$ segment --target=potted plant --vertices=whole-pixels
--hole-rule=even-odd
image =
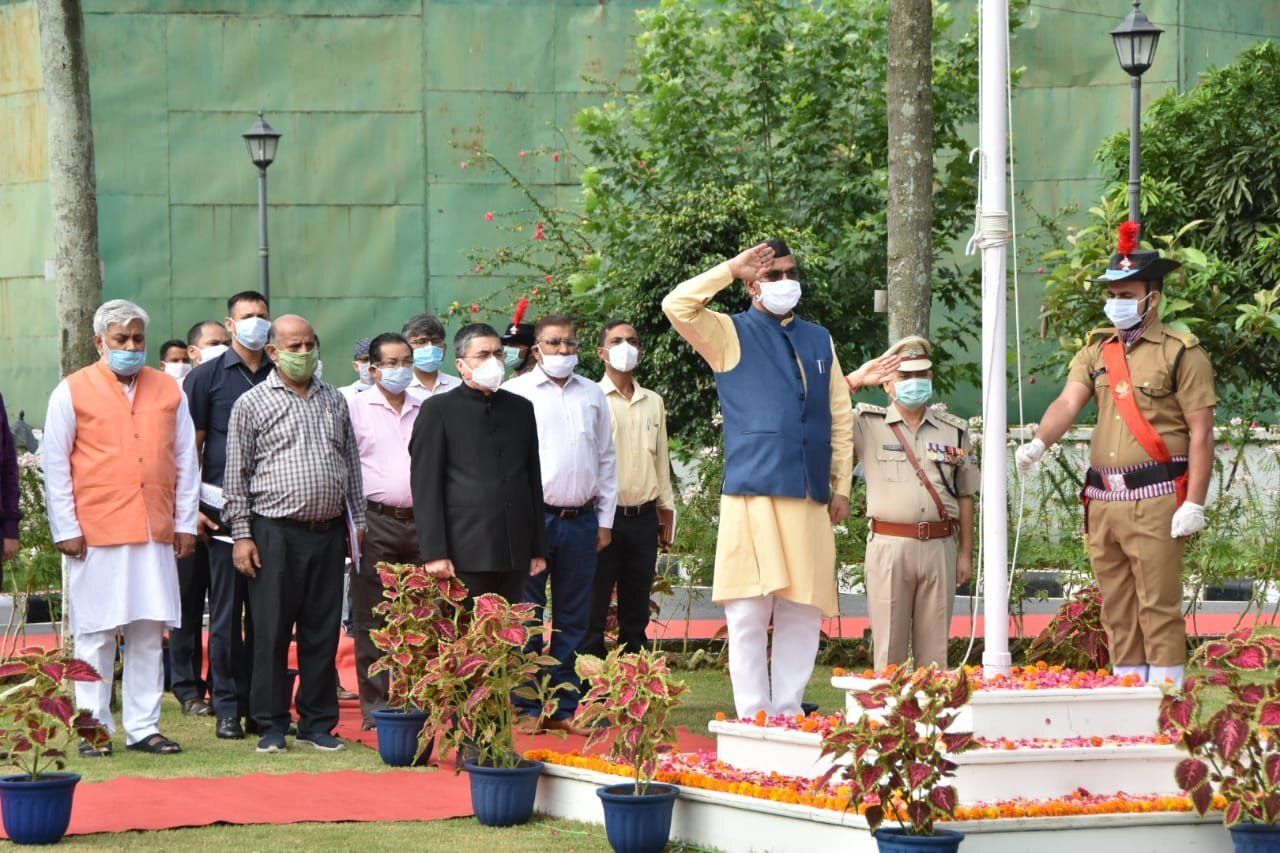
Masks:
[[[457,613],[466,597],[466,589],[456,578],[438,579],[427,574],[421,565],[378,563],[376,567],[383,586],[383,600],[373,608],[373,614],[383,618],[383,627],[370,630],[370,641],[384,654],[368,668],[369,677],[386,672],[388,679],[388,708],[373,710],[377,728],[379,753],[384,763],[393,766],[424,764],[430,756],[433,737],[420,737],[429,715],[412,698],[412,687],[424,677],[440,638],[457,632]]]
[[[476,597],[470,610],[455,609],[438,620],[440,635],[434,655],[425,661],[422,676],[411,686],[410,701],[427,712],[428,721],[419,738],[428,739],[439,733],[441,749],[452,748],[458,757],[458,769],[469,772],[473,807],[478,821],[485,826],[511,826],[529,821],[543,763],[524,759],[516,751],[514,733],[517,712],[511,700],[513,694],[536,701],[541,707],[539,722],[555,712],[554,696],[568,685],[551,685],[545,669],[558,663],[554,658],[525,650],[535,609],[531,603],[512,604],[496,593]]]
[[[648,650],[628,654],[616,646],[604,660],[592,655],[578,655],[575,668],[581,680],[592,685],[582,699],[574,722],[591,730],[586,747],[611,739],[610,755],[634,767],[635,781],[596,789],[603,803],[607,838],[618,853],[643,853],[662,850],[668,842],[674,803],[679,793],[677,786],[653,783],[659,753],[676,744],[676,732],[669,720],[670,711],[682,703],[681,696],[689,689],[683,682],[672,680],[664,654]]]
[[[1034,640],[1027,653],[1028,661],[1045,660],[1079,670],[1095,670],[1107,667],[1110,663],[1108,640],[1102,621],[1102,597],[1098,585],[1091,585],[1081,589],[1068,599]]]
[[[958,798],[954,787],[943,782],[954,775],[957,765],[949,758],[978,745],[971,732],[950,732],[960,709],[969,702],[970,687],[965,673],[939,671],[936,666],[921,669],[897,668],[882,681],[855,696],[864,713],[855,720],[838,725],[823,739],[823,757],[832,756],[836,763],[820,780],[824,783],[839,774],[851,790],[851,802],[862,804],[863,813],[882,853],[900,853],[922,849],[956,851],[964,836],[959,832],[935,829],[935,819],[953,817]],[[899,824],[898,829],[882,825],[890,817]]]
[[[0,663],[0,748],[3,764],[14,766],[22,772],[0,778],[0,803],[5,831],[13,842],[21,844],[48,844],[58,842],[68,829],[75,786],[81,778],[79,774],[62,772],[68,751],[78,737],[96,748],[110,743],[107,730],[86,711],[76,711],[72,681],[100,681],[100,675],[86,662],[66,657],[61,649],[47,650],[33,645],[19,650]]]
[[[1280,849],[1280,720],[1280,637],[1248,627],[1202,645],[1190,658],[1190,669],[1200,668],[1206,674],[1188,677],[1180,690],[1163,696],[1159,715],[1162,729],[1173,733],[1178,747],[1189,754],[1175,768],[1175,781],[1188,793],[1195,809],[1203,816],[1214,803],[1215,790],[1221,799],[1224,822],[1231,832],[1237,851],[1272,851]]]

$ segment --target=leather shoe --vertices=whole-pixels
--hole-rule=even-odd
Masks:
[[[339,700],[348,701],[358,699],[358,694],[348,690],[340,684],[339,685],[337,691],[337,697]]]
[[[218,717],[215,736],[220,739],[233,739],[237,740],[245,738],[245,733],[238,717]]]
[[[585,737],[591,734],[591,729],[577,726],[572,723],[571,719],[551,719],[542,721],[538,729],[539,732],[544,732],[557,731]]]
[[[181,701],[183,714],[190,716],[213,716],[213,710],[211,706],[201,698],[194,698]]]

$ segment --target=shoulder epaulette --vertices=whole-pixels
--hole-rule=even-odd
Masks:
[[[1086,334],[1085,339],[1086,346],[1096,341],[1094,340],[1106,339],[1116,334],[1115,327],[1100,327],[1091,330]]]
[[[931,411],[935,418],[941,422],[960,429],[968,429],[968,422],[964,419],[949,412],[939,409],[936,407],[931,407]]]
[[[860,402],[855,405],[854,409],[855,415],[870,414],[883,415],[887,414],[885,407]]]
[[[1197,336],[1191,333],[1174,329],[1166,325],[1163,330],[1166,334],[1180,341],[1186,349],[1193,348],[1199,345],[1199,340]]]

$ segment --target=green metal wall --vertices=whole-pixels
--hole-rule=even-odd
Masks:
[[[222,318],[227,295],[257,285],[256,174],[239,139],[260,107],[283,136],[277,161],[269,171],[272,292],[275,313],[299,312],[313,320],[325,346],[327,378],[342,379],[354,339],[398,326],[412,313],[469,304],[508,283],[475,271],[464,250],[500,239],[482,214],[523,206],[506,178],[482,167],[460,168],[469,148],[486,146],[554,198],[574,197],[571,160],[516,154],[564,144],[554,128],[569,128],[575,111],[597,100],[584,76],[625,82],[636,9],[649,3],[586,0],[86,0],[106,297],[134,298],[153,314],[152,347],[204,318]],[[44,278],[45,259],[53,257],[38,42],[32,1],[0,0],[0,387],[13,417],[23,407],[35,424],[58,377],[52,284]],[[1014,104],[1017,181],[1035,207],[1046,212],[1099,191],[1091,153],[1104,136],[1128,126],[1128,87],[1105,33],[1128,13],[1129,0],[1047,0],[1035,3],[1013,46],[1013,63],[1026,68]],[[1150,97],[1171,86],[1187,87],[1206,65],[1227,63],[1260,37],[1280,34],[1278,0],[1233,0],[1229,5],[1175,0],[1149,0],[1143,7],[1167,31],[1145,88]],[[1035,263],[1022,257],[1024,317],[1039,304]],[[975,395],[959,408],[977,409]]]

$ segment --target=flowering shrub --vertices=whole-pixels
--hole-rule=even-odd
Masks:
[[[52,770],[62,770],[72,741],[81,737],[97,748],[109,742],[107,730],[87,711],[76,711],[71,681],[100,682],[100,675],[88,664],[77,659],[65,657],[62,649],[46,650],[36,645],[20,650],[0,663],[0,751],[3,764],[16,767],[33,782]]]
[[[1110,658],[1106,633],[1102,623],[1102,596],[1098,585],[1084,587],[1062,604],[1059,610],[1035,639],[1027,652],[1030,659],[1049,659],[1075,669],[1097,669],[1109,666]]]
[[[388,676],[388,707],[406,711],[414,705],[411,694],[413,686],[425,676],[429,660],[435,656],[439,640],[457,635],[457,614],[466,596],[466,588],[456,578],[438,579],[427,574],[421,565],[380,563],[375,565],[383,586],[383,600],[373,608],[373,614],[384,619],[384,626],[370,631],[371,642],[384,654],[367,670],[370,676],[385,672]]]
[[[933,666],[914,670],[899,668],[884,681],[853,695],[864,711],[877,711],[835,728],[823,740],[822,756],[840,761],[821,778],[824,782],[838,774],[848,783],[853,801],[866,804],[864,814],[873,833],[888,817],[894,817],[911,835],[932,835],[935,819],[953,817],[958,803],[955,788],[942,782],[953,776],[957,766],[949,757],[972,749],[977,745],[972,734],[949,732],[961,708],[968,703],[971,690],[964,673],[944,673]]]
[[[674,745],[676,741],[675,727],[668,720],[670,711],[682,703],[680,696],[689,690],[686,684],[672,679],[663,654],[647,650],[626,653],[616,646],[604,660],[592,655],[579,655],[574,666],[580,678],[592,686],[582,698],[575,720],[580,725],[592,727],[587,747],[611,738],[610,755],[620,758],[636,770],[635,795],[644,795],[653,779],[659,752]]]
[[[1205,643],[1193,654],[1189,665],[1205,669],[1207,675],[1187,677],[1180,692],[1168,694],[1161,700],[1160,725],[1178,735],[1178,746],[1190,755],[1175,768],[1175,780],[1189,795],[1196,810],[1203,815],[1212,807],[1214,788],[1225,800],[1224,822],[1228,827],[1244,821],[1272,825],[1280,821],[1280,747],[1275,736],[1280,727],[1280,637],[1244,628],[1222,639]],[[1225,693],[1225,704],[1218,705]]]

